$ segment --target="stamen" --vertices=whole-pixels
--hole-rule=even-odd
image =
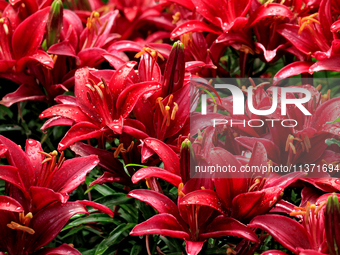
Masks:
[[[9,31],[8,27],[6,23],[3,23],[3,27],[6,35],[10,34],[9,33]]]
[[[162,97],[158,97],[156,100],[156,103],[158,103],[162,114],[164,117],[165,112],[164,105],[162,101],[164,99]]]
[[[178,110],[178,105],[175,101],[174,103],[174,107],[171,114],[171,120],[174,120],[175,118],[175,116]]]
[[[86,84],[84,85],[90,89],[90,90],[94,92],[95,90],[90,84]]]
[[[173,19],[172,24],[176,24],[179,20],[181,15],[180,12],[176,12],[172,17]]]
[[[165,114],[166,122],[166,126],[169,126],[170,124],[170,116],[169,112],[170,108],[171,107],[167,106],[165,108]]]
[[[96,85],[94,85],[94,87],[101,99],[102,101],[104,98],[103,94],[100,88]]]
[[[298,23],[299,23],[300,28],[298,32],[299,36],[301,34],[305,27],[309,27],[308,28],[313,30],[311,26],[310,25],[310,24],[315,23],[319,24],[321,23],[317,20],[313,18],[318,15],[318,13],[314,13],[314,14],[299,19]]]
[[[178,196],[182,197],[186,196],[185,195],[182,190],[184,185],[183,183],[180,183],[178,187]]]
[[[32,235],[36,232],[33,229],[25,226],[23,226],[15,222],[11,221],[11,223],[6,225],[8,226],[6,227],[8,227],[14,230],[19,230],[27,233]]]

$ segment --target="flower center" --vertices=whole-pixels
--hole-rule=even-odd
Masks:
[[[86,26],[88,30],[88,34],[83,46],[83,49],[88,48],[93,48],[99,37],[99,36],[103,34],[107,26],[108,22],[108,20],[107,19],[103,25],[100,19],[100,15],[97,11],[93,11],[90,16],[87,20]]]
[[[7,227],[11,228],[11,229],[25,232],[32,235],[36,232],[33,229],[28,227],[28,226],[30,222],[33,217],[33,215],[30,211],[25,217],[24,212],[20,212],[22,213],[19,213],[19,220],[20,224],[13,221],[10,222],[12,223],[7,224]]]
[[[291,211],[290,216],[295,216],[299,215],[303,217],[302,218],[301,220],[302,224],[306,230],[310,235],[315,246],[315,249],[318,249],[323,241],[324,226],[323,221],[324,221],[323,217],[323,213],[321,210],[327,202],[325,201],[318,206],[314,204],[310,204],[310,202],[307,202],[307,204],[305,208],[301,207],[295,207],[293,208],[299,211],[292,212]]]
[[[161,112],[163,116],[163,122],[162,120],[161,130],[166,127],[169,127],[170,125],[171,120],[175,120],[176,116],[176,112],[177,113],[179,108],[177,103],[175,102],[173,102],[173,106],[172,111],[169,110],[171,110],[170,106],[172,102],[173,98],[173,95],[171,94],[168,99],[168,101],[166,105],[162,102],[163,99],[164,98],[160,97],[156,99],[156,103],[160,108]]]
[[[86,87],[90,89],[90,91],[87,91],[87,98],[89,102],[93,105],[93,109],[97,112],[97,118],[98,116],[101,123],[104,119],[104,124],[108,124],[112,122],[112,110],[108,103],[110,103],[111,97],[111,95],[108,87],[106,82],[102,77],[100,82],[97,85],[92,79],[88,78],[88,83],[85,84]]]
[[[57,160],[58,153],[55,149],[53,152],[47,153],[42,151],[38,151],[38,153],[45,155],[46,157],[41,163],[42,165],[45,164],[40,173],[40,176],[36,177],[38,178],[37,182],[37,186],[47,186],[50,182],[52,179],[54,172],[60,169],[65,159],[63,150],[61,154],[58,161]]]

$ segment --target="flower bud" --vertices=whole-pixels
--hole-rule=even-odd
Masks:
[[[47,22],[47,24],[46,45],[47,49],[54,44],[58,42],[63,23],[63,5],[61,0],[54,0],[51,6]]]
[[[168,60],[166,64],[164,78],[164,83],[163,83],[161,96],[164,98],[168,95],[173,93],[180,89],[183,86],[185,70],[185,61],[184,57],[185,57],[183,44],[179,41],[175,42],[170,53]]]
[[[340,253],[340,249],[339,251],[340,245],[340,213],[339,202],[338,197],[336,193],[333,193],[333,194],[329,196],[327,201],[325,215],[325,228],[327,243],[329,251],[329,254],[334,255],[339,255]]]
[[[195,157],[194,152],[189,139],[185,139],[182,143],[180,153],[180,171],[182,179],[183,184],[185,184],[190,178],[191,174],[193,174],[193,168],[192,170],[190,169],[194,167],[195,161]]]

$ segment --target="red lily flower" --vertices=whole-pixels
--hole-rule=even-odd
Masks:
[[[263,173],[253,177],[251,173],[241,173],[240,172],[236,175],[227,177],[220,174],[215,174],[214,179],[214,185],[216,190],[216,194],[222,202],[219,211],[229,216],[246,221],[252,219],[254,216],[268,212],[280,198],[283,194],[284,189],[299,178],[303,174],[299,173],[289,174],[281,178],[276,174],[272,173],[267,176]],[[236,157],[227,151],[219,147],[213,148],[208,148],[208,164],[216,164],[220,166],[227,166],[229,165],[236,166],[236,169],[241,169],[241,163]],[[258,167],[267,166],[267,155],[265,147],[259,142],[254,145],[252,156],[247,164],[250,167]],[[187,204],[191,204],[195,203],[195,197],[204,197],[203,191],[194,191],[195,196],[187,196],[182,200]],[[199,204],[206,205],[210,202],[202,199]]]
[[[65,161],[62,154],[57,162],[57,151],[48,154],[44,153],[39,142],[31,139],[27,139],[25,152],[17,145],[5,137],[0,136],[0,143],[8,148],[5,155],[10,165],[0,165],[0,178],[11,184],[10,190],[11,196],[19,202],[25,210],[33,213],[57,201],[64,203],[68,200],[68,193],[74,190],[85,180],[86,174],[92,170],[98,163],[98,156],[92,155],[87,157],[71,159]],[[78,201],[78,203],[92,206],[113,216],[113,212],[106,207],[96,203],[88,201]]]
[[[160,3],[156,3],[152,0],[138,0],[134,1],[122,0],[110,0],[110,3],[114,4],[118,10],[120,10],[120,14],[119,20],[120,26],[115,28],[115,32],[116,32],[122,35],[121,39],[125,40],[129,38],[139,36],[141,35],[138,30],[146,25],[151,23],[159,29],[163,29],[167,31],[171,31],[174,27],[171,21],[171,15],[162,11],[166,5]]]
[[[289,8],[284,5],[280,4],[272,3],[262,5],[257,1],[253,1],[251,7],[249,11],[250,15],[248,26],[252,27],[257,39],[255,43],[256,48],[255,49],[256,52],[261,52],[261,59],[269,62],[277,60],[281,56],[277,54],[278,50],[285,48],[286,41],[281,35],[276,32],[276,27],[283,23],[285,19],[290,20],[293,15]]]
[[[108,85],[103,78],[102,80],[91,74],[87,68],[83,68],[78,70],[75,75],[75,98],[71,97],[67,97],[66,103],[53,106],[42,113],[39,118],[47,118],[54,117],[53,119],[45,123],[42,129],[53,126],[60,125],[71,125],[75,123],[66,134],[59,144],[58,150],[63,150],[73,143],[84,139],[97,138],[104,136],[110,137],[114,134],[128,133],[139,139],[147,137],[143,130],[143,125],[136,121],[127,119],[128,115],[132,112],[137,102],[144,94],[156,91],[160,88],[159,82],[151,82],[135,83],[136,77],[133,67],[138,63],[130,62],[120,68],[112,77]],[[120,73],[128,74],[130,78],[122,79]],[[137,125],[140,130],[133,127]]]
[[[240,137],[234,138],[238,143],[248,149],[251,150],[256,141],[262,142],[268,152],[268,156],[274,163],[287,165],[299,163],[312,163],[319,159],[327,147],[324,140],[338,134],[338,123],[326,124],[335,120],[340,114],[336,107],[339,100],[336,98],[329,100],[329,96],[323,96],[313,87],[309,85],[302,85],[296,87],[302,87],[309,90],[312,94],[312,98],[305,106],[312,115],[308,116],[303,115],[297,108],[291,108],[287,110],[287,118],[291,118],[296,120],[298,124],[295,128],[286,128],[279,125],[268,125],[271,137],[270,139],[264,138],[258,138]],[[258,101],[258,105],[267,105],[265,96],[263,100]],[[272,118],[282,119],[281,115],[273,113]],[[278,88],[278,96],[280,99],[280,88]],[[271,94],[271,87],[266,92]],[[254,93],[258,94],[255,89]]]
[[[257,242],[259,241],[257,237],[249,228],[232,218],[220,216],[210,220],[213,209],[208,207],[202,207],[195,205],[180,205],[181,198],[179,196],[179,205],[177,206],[171,199],[160,193],[150,190],[133,190],[127,196],[135,198],[148,204],[155,208],[160,214],[156,215],[144,222],[134,227],[134,228],[129,234],[138,236],[140,235],[159,234],[164,236],[168,236],[176,238],[184,239],[186,243],[186,248],[187,254],[196,255],[200,252],[204,243],[208,238],[215,237],[219,237],[229,235],[245,238],[253,242]],[[182,191],[181,189],[178,193],[182,194],[187,189],[185,185]],[[214,191],[206,190],[207,193]],[[216,203],[212,199],[211,203]]]
[[[115,26],[118,13],[118,11],[111,11],[101,17],[98,12],[94,11],[88,19],[85,28],[83,28],[82,22],[76,14],[69,10],[64,10],[63,28],[61,31],[61,42],[52,45],[48,50],[49,53],[54,55],[74,57],[76,61],[76,67],[81,67],[85,66],[94,67],[96,66],[105,60],[101,55],[109,53],[106,50],[108,46],[111,43],[119,37],[117,34],[111,34],[110,31]]]
[[[220,34],[223,32],[227,33],[232,30],[236,31],[243,28],[248,22],[248,18],[245,17],[250,7],[251,1],[247,0],[244,0],[237,2],[233,0],[231,1],[222,0],[224,1],[218,1],[196,0],[192,0],[193,5],[196,6],[196,11],[204,17],[204,18],[212,24],[210,25],[198,20],[192,20],[179,25],[176,29],[172,31],[171,37],[174,38],[189,32],[204,31]]]
[[[39,210],[34,213],[25,211],[19,212],[21,213],[0,210],[0,226],[1,230],[0,247],[0,251],[6,252],[10,255],[17,255],[19,254],[26,255],[30,254],[44,246],[57,236],[60,231],[72,216],[79,213],[88,213],[84,205],[78,202],[67,202],[63,204],[58,202],[49,205]],[[69,254],[80,254],[77,250],[69,246],[62,245],[62,246],[53,249],[49,248],[42,250],[42,254],[63,254],[66,252]],[[17,201],[16,203],[20,205]]]
[[[328,249],[327,245],[326,232],[331,231],[330,229],[326,230],[325,218],[324,213],[325,209],[324,204],[325,206],[329,194],[325,194],[318,199],[314,204],[307,203],[306,208],[296,206],[294,211],[289,214],[292,216],[298,216],[301,222],[301,224],[294,220],[285,216],[277,215],[261,215],[254,218],[247,226],[263,229],[269,233],[279,242],[285,247],[297,254],[328,254]],[[332,236],[332,240],[334,236]]]
[[[303,61],[294,63],[294,71],[290,72],[288,71],[292,66],[286,66],[281,71],[281,77],[283,78],[302,73],[311,73],[323,70],[328,70],[339,71],[340,66],[337,64],[338,62],[340,52],[339,47],[340,38],[337,31],[339,29],[337,21],[332,17],[336,17],[336,13],[332,14],[336,5],[334,1],[328,0],[322,0],[319,6],[318,13],[313,13],[299,18],[299,25],[287,24],[283,24],[278,27],[277,32],[283,36],[294,46],[307,57],[302,60],[307,60],[307,62]],[[315,58],[320,61],[315,63],[310,60],[310,56]]]
[[[18,71],[22,71],[28,61],[35,61],[48,68],[53,68],[53,61],[45,52],[39,49],[44,35],[48,13],[50,8],[46,7],[32,15],[18,25],[13,32],[13,26],[9,17],[5,15],[0,19],[0,35],[2,39],[0,43],[1,48],[0,63],[0,72],[4,72],[13,70]]]

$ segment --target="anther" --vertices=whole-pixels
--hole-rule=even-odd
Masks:
[[[175,116],[178,110],[178,105],[175,101],[174,103],[174,107],[171,114],[171,120],[174,120],[175,118]]]
[[[10,224],[7,224],[7,228],[8,227],[14,230],[19,230],[27,233],[32,235],[36,232],[34,230],[28,227],[24,226],[21,225],[17,223],[12,221]]]
[[[96,90],[89,84],[85,84],[86,87],[90,89],[90,90],[94,92]]]

